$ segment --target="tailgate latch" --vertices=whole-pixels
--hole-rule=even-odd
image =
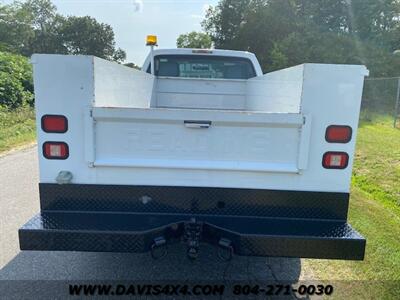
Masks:
[[[186,120],[185,119],[184,124],[186,128],[199,129],[209,129],[212,124],[212,122],[210,121],[198,121],[190,120]]]

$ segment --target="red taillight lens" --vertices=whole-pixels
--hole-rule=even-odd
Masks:
[[[68,129],[68,121],[66,117],[61,115],[44,115],[41,120],[42,130],[48,133],[65,133]]]
[[[68,158],[69,156],[69,148],[67,144],[63,142],[45,142],[43,145],[43,156],[48,159],[56,159],[63,160]]]
[[[343,152],[328,152],[324,154],[322,163],[324,168],[329,169],[343,169],[347,168],[349,161],[349,157],[347,153]]]
[[[350,126],[332,125],[327,128],[325,137],[327,142],[332,143],[349,143],[352,137],[352,129]]]

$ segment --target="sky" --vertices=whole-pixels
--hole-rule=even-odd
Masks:
[[[189,32],[194,30],[201,31],[201,22],[208,6],[217,4],[218,0],[179,0],[175,1],[169,0],[51,0],[57,7],[59,14],[66,15],[84,16],[88,15],[95,18],[100,22],[108,23],[113,27],[115,35],[117,47],[120,47],[127,52],[127,62],[133,62],[141,66],[149,52],[149,48],[145,46],[145,39],[147,34],[154,34],[158,36],[158,43],[161,48],[172,48],[176,47],[176,39],[180,34]],[[0,1],[7,4],[13,1]]]

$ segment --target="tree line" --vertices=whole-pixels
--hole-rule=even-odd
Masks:
[[[26,56],[30,56],[34,53],[77,54],[94,55],[106,59],[121,62],[125,60],[127,54],[121,49],[116,47],[114,32],[110,25],[98,22],[96,19],[88,16],[83,17],[69,16],[66,17],[59,14],[55,5],[49,0],[29,0],[25,1],[16,1],[9,5],[0,5],[0,49],[20,54]]]
[[[364,64],[371,70],[371,77],[399,76],[400,58],[395,51],[400,49],[400,0],[239,0],[220,0],[216,6],[209,8],[203,21],[202,26],[205,33],[196,33],[200,35],[207,35],[213,43],[215,48],[252,51],[256,54],[265,72],[271,71],[307,62],[325,63]],[[199,37],[196,38],[197,43],[191,43],[190,35],[186,34],[181,36],[177,46],[189,46],[204,47],[208,45],[207,38],[201,37],[207,43],[199,44]]]
[[[265,72],[271,71],[307,62],[324,63],[365,64],[370,69],[372,77],[384,77],[399,76],[400,64],[400,0],[220,0],[216,6],[209,8],[202,23],[204,33],[194,32],[181,35],[176,42],[179,47],[209,48],[213,44],[215,48],[252,51],[256,54]],[[50,0],[26,0],[0,6],[0,106],[14,107],[26,103],[33,104],[33,87],[30,74],[31,68],[26,58],[35,53],[76,54],[94,55],[103,58],[120,62],[125,61],[126,55],[122,49],[116,47],[114,32],[110,25],[102,23],[88,16],[82,17],[60,15]]]
[[[91,17],[62,16],[58,13],[55,5],[49,0],[28,0],[26,1],[16,1],[8,5],[0,5],[0,108],[13,109],[25,106],[32,106],[34,102],[32,75],[32,68],[27,58],[34,53],[71,54],[94,55],[98,57],[123,63],[126,57],[126,52],[116,46],[114,32],[110,25],[102,23]],[[133,63],[129,66],[136,67]]]

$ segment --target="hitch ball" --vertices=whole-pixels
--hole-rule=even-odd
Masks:
[[[191,247],[187,249],[187,257],[191,260],[196,260],[198,257],[199,252],[197,248],[193,247]]]

